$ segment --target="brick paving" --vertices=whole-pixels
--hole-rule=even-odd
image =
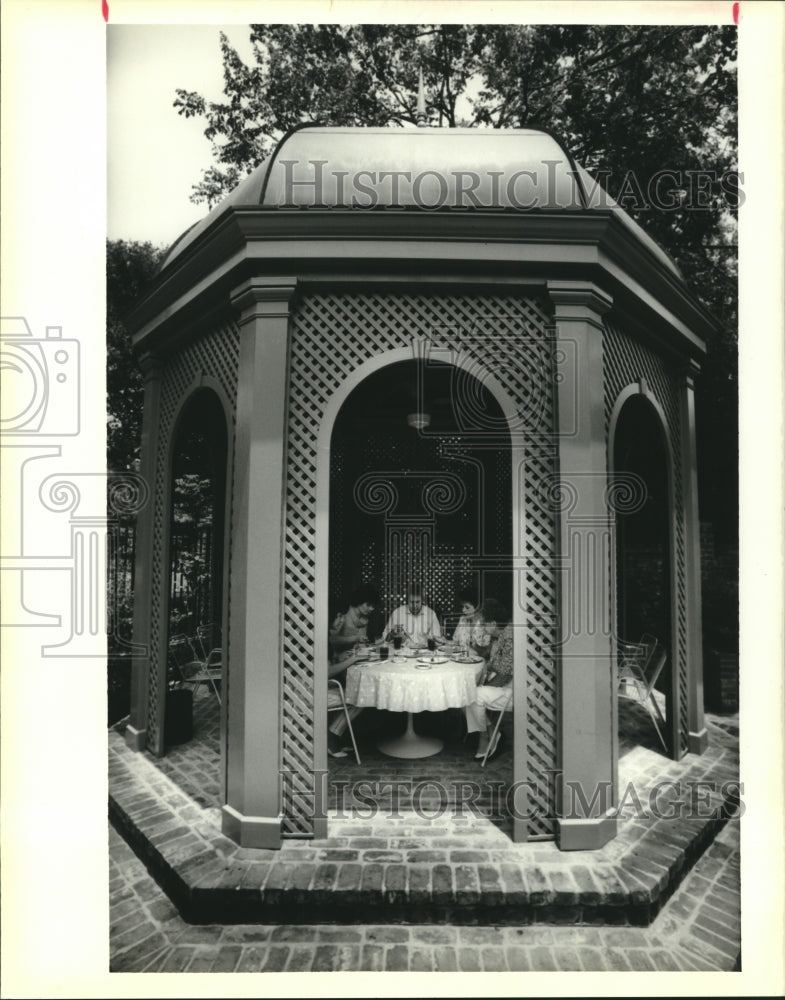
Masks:
[[[667,803],[674,818],[643,818],[632,802],[620,820],[618,837],[600,851],[560,853],[553,842],[511,843],[505,816],[455,815],[455,802],[430,819],[410,812],[403,798],[394,817],[380,812],[365,819],[341,818],[333,798],[326,841],[288,840],[280,852],[242,849],[220,834],[217,726],[208,698],[197,701],[195,740],[160,759],[126,749],[120,732],[109,732],[111,817],[167,891],[166,896],[114,829],[111,833],[112,970],[121,971],[499,970],[733,970],[740,950],[738,820],[729,819],[720,787],[738,780],[736,719],[709,718],[711,744],[707,754],[674,762],[662,757],[642,718],[626,715],[621,720],[620,788],[632,783],[644,800],[656,781],[681,782]],[[376,761],[364,744],[362,769],[351,759],[331,762],[330,780],[386,779],[402,762]],[[470,750],[457,740],[427,771],[478,775]],[[688,808],[697,781],[710,783],[701,791],[710,814],[702,820],[677,815]],[[495,779],[509,782],[510,744],[494,763]]]
[[[740,927],[738,863],[738,820],[729,821],[648,928],[605,926],[465,926],[443,925],[222,924],[196,925],[186,923],[119,834],[110,827],[110,914],[111,972],[431,971],[733,971],[737,964]]]

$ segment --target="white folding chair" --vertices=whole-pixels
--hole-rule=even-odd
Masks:
[[[207,623],[197,627],[192,644],[202,662],[209,665],[218,666],[222,661],[221,629],[217,623]]]
[[[221,680],[221,667],[220,650],[214,650],[204,659],[200,658],[191,640],[186,635],[175,635],[170,638],[169,647],[169,653],[184,685],[193,685],[194,692],[201,685],[210,685],[220,705],[221,699],[216,682]],[[219,655],[217,661],[213,655],[216,651]]]
[[[620,643],[619,682],[619,695],[640,702],[648,711],[666,755],[669,751],[658,722],[666,727],[666,720],[654,695],[654,688],[667,660],[667,651],[661,646],[656,638],[647,634],[642,637],[641,643]]]
[[[361,764],[361,760],[359,754],[350,716],[344,694],[343,686],[337,679],[333,678],[328,680],[328,705],[327,710],[328,714],[332,712],[341,711],[343,712],[347,722],[348,729],[351,739],[357,764]],[[339,696],[339,702],[329,705],[329,689],[331,686],[335,688]]]
[[[617,677],[619,693],[624,695],[628,687],[634,688],[640,675],[646,668],[656,644],[656,638],[650,643],[645,635],[640,642],[617,641]]]
[[[513,688],[511,687],[508,697],[502,709],[497,712],[497,719],[492,732],[486,752],[481,761],[481,767],[484,767],[499,731],[502,719],[505,713],[513,711]],[[528,700],[530,704],[535,704],[541,700],[544,692],[540,684],[536,682],[530,685]]]
[[[484,755],[481,760],[481,767],[485,766],[491,749],[494,745],[498,735],[502,719],[506,711],[512,711],[513,695],[513,690],[511,685],[508,697],[503,707],[497,711],[497,719],[491,734],[488,745]]]

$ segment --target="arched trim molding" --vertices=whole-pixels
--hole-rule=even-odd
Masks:
[[[668,515],[669,535],[668,546],[670,565],[670,602],[671,710],[672,716],[669,720],[672,752],[674,759],[678,759],[680,754],[679,724],[680,712],[679,664],[674,661],[674,653],[679,649],[678,622],[678,556],[677,545],[679,512],[676,505],[674,453],[673,442],[664,409],[645,378],[641,377],[637,382],[629,384],[619,392],[611,412],[608,434],[608,468],[611,483],[616,470],[614,465],[616,437],[619,421],[625,404],[634,397],[642,397],[655,413],[665,447],[668,491]],[[611,591],[612,609],[612,628],[614,648],[618,637],[617,585],[618,581],[617,550],[614,527]],[[614,684],[613,694],[614,772],[617,775],[618,755],[618,690]],[[611,509],[611,518],[615,521],[614,513]],[[618,652],[614,649],[614,660]]]
[[[375,356],[354,369],[337,387],[325,406],[317,439],[316,471],[317,495],[315,533],[314,733],[314,765],[317,773],[327,772],[327,732],[326,699],[327,686],[329,606],[330,449],[333,429],[340,410],[353,390],[372,374],[395,363],[421,359],[417,343],[408,347],[391,350]],[[525,619],[526,569],[515,548],[517,539],[523,538],[523,478],[516,470],[523,469],[525,456],[520,416],[514,400],[495,377],[471,357],[457,353],[448,364],[476,377],[496,400],[506,421],[511,443],[511,476],[513,557],[512,622],[519,640],[515,642],[515,704],[525,706],[526,654],[523,629]],[[326,820],[317,806],[314,833],[317,838],[326,836]],[[515,740],[515,767],[517,772],[525,760],[524,739]],[[525,727],[525,711],[515,712],[515,717],[521,720],[522,734]]]
[[[233,470],[234,431],[231,402],[219,380],[204,371],[198,371],[181,396],[168,429],[163,489],[163,522],[160,526],[162,541],[161,576],[159,583],[161,597],[159,612],[159,671],[157,696],[160,722],[157,753],[162,754],[164,750],[164,710],[166,691],[166,673],[169,618],[169,582],[171,551],[171,508],[173,488],[173,458],[183,416],[195,393],[208,389],[217,398],[223,415],[226,446],[223,533],[222,542],[224,555],[222,577],[221,633],[224,646],[222,661],[222,700],[220,717],[221,773],[221,802],[225,801],[226,775],[226,712],[229,689],[227,674],[229,658],[228,652],[229,630],[228,608]]]

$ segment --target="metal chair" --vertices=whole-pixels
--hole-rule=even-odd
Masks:
[[[666,755],[669,751],[658,722],[666,727],[666,720],[654,695],[655,685],[667,661],[667,652],[653,635],[644,634],[640,643],[619,643],[619,695],[639,702],[647,709]]]
[[[211,665],[219,665],[222,661],[222,652],[221,629],[219,624],[213,622],[197,626],[192,643],[200,659],[204,662]]]
[[[640,674],[646,669],[657,640],[645,633],[640,642],[617,641],[617,677],[619,693],[623,695],[627,686],[634,687]]]
[[[494,744],[499,731],[502,719],[505,713],[513,711],[513,688],[511,687],[508,697],[502,709],[497,712],[497,719],[490,737],[488,747],[481,761],[481,767],[484,767]],[[530,691],[528,699],[530,704],[534,704],[538,702],[542,699],[544,692],[540,683],[535,682],[530,685]]]
[[[347,724],[352,743],[357,764],[360,765],[361,761],[359,754],[350,716],[344,694],[344,689],[340,682],[334,678],[328,679],[328,705],[327,710],[328,714],[332,712],[343,711]],[[330,686],[336,688],[339,695],[339,702],[332,705],[329,704],[329,690]]]
[[[506,711],[512,711],[513,695],[513,690],[511,685],[508,697],[503,707],[497,713],[497,719],[489,739],[488,747],[485,752],[481,760],[481,767],[484,767],[490,754],[490,750],[495,745],[498,735],[502,719]]]
[[[205,658],[200,658],[191,640],[185,635],[175,635],[170,638],[169,651],[171,659],[180,676],[180,680],[183,685],[192,684],[194,692],[201,684],[210,685],[220,705],[221,699],[216,681],[221,682],[221,664],[220,649],[212,650]],[[220,654],[216,660],[214,653]]]

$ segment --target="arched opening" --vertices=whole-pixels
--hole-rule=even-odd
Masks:
[[[169,517],[167,648],[167,700],[164,740],[169,745],[189,740],[192,729],[187,719],[192,707],[191,698],[184,698],[173,707],[172,692],[188,692],[220,697],[223,659],[221,653],[225,628],[225,550],[227,463],[227,429],[224,408],[218,395],[211,388],[198,388],[189,398],[178,417],[171,445],[171,483]],[[205,717],[214,729],[218,717],[213,705],[205,704]],[[199,710],[195,708],[193,718],[199,719]]]
[[[447,364],[408,361],[389,365],[368,376],[346,399],[334,424],[331,443],[330,558],[329,588],[332,611],[338,611],[356,585],[374,580],[383,593],[384,604],[374,623],[379,635],[385,618],[404,600],[409,579],[415,578],[424,585],[443,623],[451,630],[457,622],[457,591],[473,585],[482,596],[493,596],[511,608],[511,504],[509,435],[500,406],[478,379]],[[426,413],[427,427],[418,427],[414,414]]]
[[[368,625],[370,634],[381,636],[390,613],[404,602],[410,582],[422,584],[424,602],[436,612],[445,634],[451,637],[461,612],[460,590],[471,586],[481,600],[493,597],[513,612],[511,438],[508,415],[480,377],[447,363],[400,360],[370,372],[344,399],[332,425],[330,448],[328,592],[330,622],[338,611],[345,611],[352,591],[361,584],[373,584],[382,598]],[[444,751],[428,760],[429,773],[449,772],[451,778],[499,777],[496,770],[481,772],[463,735],[463,710],[451,709],[441,713],[421,712],[414,719],[417,732],[441,736],[445,743]],[[402,713],[366,709],[354,725],[361,745],[363,768],[385,775],[385,760],[376,747],[379,736],[402,731],[406,720]],[[330,761],[331,777],[345,770],[350,776],[356,765],[351,755],[339,763]],[[386,759],[387,766],[422,771],[423,762]],[[512,778],[512,752],[500,757]]]
[[[643,636],[655,636],[666,655],[663,668],[654,684],[653,699],[658,699],[667,723],[661,730],[668,752],[672,754],[673,603],[670,453],[660,417],[651,402],[642,394],[636,393],[624,402],[618,414],[613,443],[613,468],[615,474],[634,484],[635,502],[616,508],[616,627],[618,640],[638,643]],[[648,710],[644,704],[631,707],[625,700],[625,711],[619,715],[622,738],[626,729],[637,734],[654,750],[664,751],[656,730],[640,713]]]

